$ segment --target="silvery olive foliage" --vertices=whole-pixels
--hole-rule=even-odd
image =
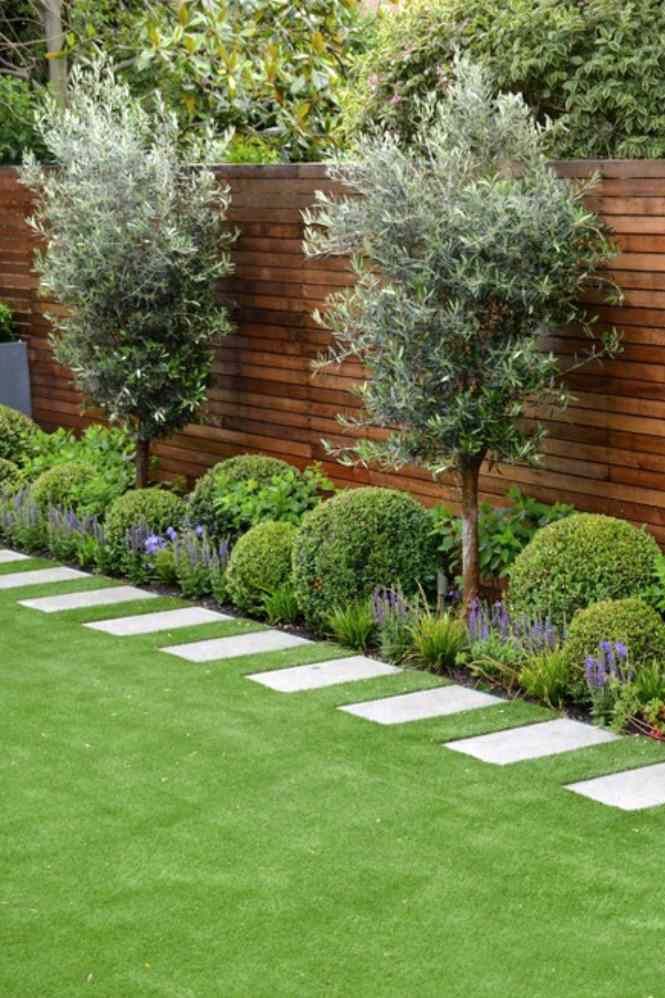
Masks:
[[[230,196],[207,167],[186,162],[179,151],[177,121],[156,98],[153,111],[141,105],[103,60],[72,71],[66,109],[49,101],[39,119],[39,130],[57,166],[45,171],[29,156],[20,176],[37,194],[37,208],[31,224],[46,241],[46,248],[36,260],[44,294],[66,307],[52,317],[56,330],[53,340],[57,360],[72,370],[78,387],[114,421],[122,421],[133,431],[144,455],[150,440],[171,434],[193,419],[205,399],[215,341],[230,330],[227,312],[217,301],[215,281],[232,270],[227,250],[232,234],[224,227]],[[197,153],[201,159],[216,151],[205,139]]]
[[[575,324],[592,336],[593,318],[579,303],[583,291],[597,284],[597,267],[615,252],[603,224],[582,203],[591,183],[574,184],[556,177],[543,155],[543,132],[518,94],[494,96],[485,72],[462,57],[457,59],[455,76],[444,99],[423,103],[416,144],[405,149],[394,135],[363,137],[352,162],[338,161],[329,172],[352,196],[317,195],[317,205],[306,214],[308,255],[352,254],[357,284],[330,297],[325,313],[316,318],[335,334],[327,363],[359,358],[370,374],[357,390],[365,408],[357,418],[342,420],[353,431],[377,425],[390,431],[384,440],[363,440],[339,456],[349,461],[397,467],[411,462],[429,468],[434,475],[453,469],[461,477],[465,515],[464,574],[468,599],[478,587],[477,512],[479,471],[483,461],[528,462],[537,458],[543,427],[523,420],[532,401],[564,408],[569,398],[556,358],[543,348],[543,338],[557,327]],[[616,348],[613,332],[604,344],[591,345],[591,357]]]

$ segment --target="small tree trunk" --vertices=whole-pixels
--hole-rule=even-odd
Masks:
[[[63,50],[65,42],[63,19],[63,5],[62,0],[41,0],[45,39],[48,53],[57,53]],[[63,56],[59,58],[52,58],[48,59],[49,79],[55,99],[63,108],[66,102],[67,82],[67,59]]]
[[[140,489],[147,487],[149,480],[150,441],[137,438],[136,443],[136,488]]]
[[[479,474],[482,460],[473,460],[465,462],[460,471],[462,483],[462,554],[464,607],[467,612],[471,604],[479,595],[480,583],[478,512]]]

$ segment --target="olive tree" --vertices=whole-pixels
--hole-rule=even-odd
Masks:
[[[455,77],[443,99],[424,104],[414,148],[403,148],[392,134],[361,139],[354,163],[337,162],[329,173],[351,196],[317,194],[317,205],[305,215],[307,254],[353,254],[356,286],[331,296],[319,321],[334,333],[326,363],[359,358],[370,374],[357,390],[364,407],[356,418],[341,421],[354,431],[376,425],[389,431],[383,440],[364,440],[338,453],[342,460],[398,467],[410,462],[427,467],[435,475],[455,471],[461,490],[463,517],[463,568],[465,600],[474,598],[479,589],[478,522],[479,473],[484,462],[522,463],[536,460],[543,433],[541,424],[525,422],[526,407],[534,401],[562,408],[569,399],[556,358],[544,349],[543,339],[557,327],[576,324],[584,334],[593,335],[593,318],[579,302],[601,263],[615,252],[604,226],[582,203],[590,183],[573,184],[555,176],[543,153],[543,132],[518,94],[494,96],[485,72],[464,59],[456,60]],[[617,348],[612,330],[602,341],[590,343],[585,359]]]
[[[137,486],[147,483],[150,441],[171,434],[193,419],[205,399],[212,361],[212,345],[230,329],[226,310],[218,304],[215,283],[232,268],[226,250],[231,236],[224,224],[230,196],[207,167],[186,162],[179,148],[177,122],[156,97],[153,110],[145,109],[103,60],[90,66],[73,68],[65,108],[49,99],[37,122],[40,133],[57,166],[46,171],[28,156],[21,179],[37,193],[37,208],[31,223],[46,244],[36,263],[44,294],[66,307],[51,317],[55,327],[53,343],[56,360],[71,369],[78,388],[113,421],[125,422],[137,440]],[[203,159],[215,149],[204,141],[199,152]]]

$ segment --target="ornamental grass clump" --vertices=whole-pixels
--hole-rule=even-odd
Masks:
[[[52,317],[54,354],[73,374],[77,388],[112,420],[126,424],[136,441],[136,485],[147,485],[150,441],[170,435],[193,420],[205,400],[215,342],[230,330],[227,312],[217,299],[216,282],[232,270],[227,248],[234,237],[225,225],[230,193],[207,167],[218,145],[205,133],[190,159],[182,152],[176,115],[166,109],[157,91],[151,100],[135,97],[103,58],[90,65],[77,64],[70,74],[66,104],[47,97],[37,117],[37,130],[57,168],[45,170],[28,154],[20,178],[35,193],[36,209],[31,224],[45,245],[36,262],[43,291],[65,308]]]
[[[648,587],[652,579],[659,548],[652,536],[624,520],[593,514],[575,514],[542,529],[516,559],[510,573],[509,604],[512,615],[534,615],[547,616],[559,626],[571,620],[575,611],[602,600],[629,597]]]
[[[551,410],[563,409],[571,397],[561,380],[559,362],[546,348],[548,336],[562,326],[575,326],[581,338],[594,339],[594,315],[580,303],[593,288],[602,301],[619,292],[599,273],[601,264],[616,253],[608,229],[584,204],[595,180],[571,183],[556,176],[544,152],[546,129],[536,123],[520,95],[494,95],[488,74],[462,58],[456,60],[454,77],[436,103],[433,99],[418,106],[415,146],[405,148],[392,133],[361,138],[352,161],[338,161],[328,173],[349,196],[317,193],[317,206],[304,214],[307,225],[306,251],[309,256],[352,255],[356,283],[330,297],[323,314],[315,316],[333,335],[332,347],[322,363],[360,362],[368,373],[356,390],[362,405],[360,415],[340,421],[359,442],[336,452],[345,461],[393,468],[415,463],[437,475],[453,471],[461,492],[463,518],[462,559],[466,606],[479,592],[479,474],[484,461],[521,464],[538,458],[544,430],[538,420],[524,420],[535,398]],[[617,335],[611,331],[577,359],[579,363],[617,349]],[[364,439],[361,431],[381,427],[386,437]]]

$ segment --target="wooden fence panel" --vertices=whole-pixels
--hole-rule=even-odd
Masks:
[[[314,323],[311,313],[330,292],[353,283],[347,259],[312,261],[302,255],[302,209],[311,204],[316,189],[333,190],[322,165],[218,168],[220,179],[230,185],[233,197],[230,219],[241,233],[232,253],[236,271],[220,288],[220,295],[234,302],[235,331],[217,351],[208,403],[202,421],[157,446],[164,478],[184,475],[191,481],[219,459],[244,451],[276,455],[300,467],[320,459],[327,473],[340,485],[356,486],[368,483],[406,489],[428,504],[444,500],[455,507],[458,497],[449,475],[435,483],[418,467],[396,473],[346,468],[328,459],[321,438],[343,442],[345,438],[335,418],[339,412],[352,413],[358,405],[351,389],[363,374],[361,365],[350,363],[314,374],[310,363],[325,348],[329,335]],[[599,317],[623,331],[624,349],[620,357],[569,375],[577,401],[565,414],[545,415],[549,434],[541,468],[486,468],[481,479],[483,497],[501,505],[511,483],[546,501],[565,500],[583,509],[609,513],[645,524],[665,544],[665,161],[569,161],[555,164],[561,176],[582,177],[596,170],[602,178],[590,201],[614,229],[622,252],[608,267],[610,275],[626,292],[622,307],[599,306]],[[31,198],[18,182],[14,170],[0,168],[0,297],[15,309],[22,334],[29,342],[35,418],[46,428],[65,426],[79,429],[95,420],[95,412],[84,412],[69,374],[54,362],[49,344],[48,312],[55,307],[40,299],[31,260],[36,243],[26,222]],[[574,330],[559,330],[547,343],[566,363],[580,345]]]

